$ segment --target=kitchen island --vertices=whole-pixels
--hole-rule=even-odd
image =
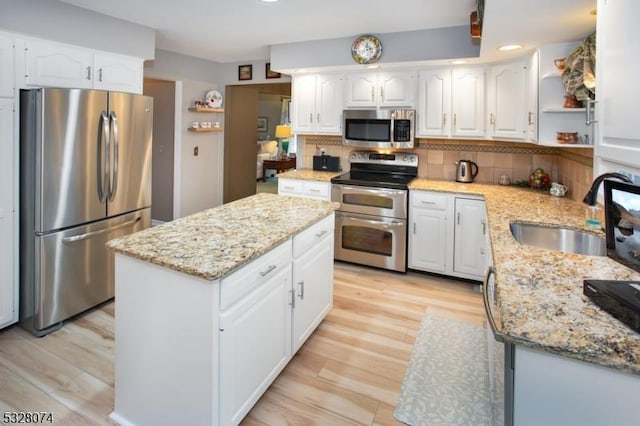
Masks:
[[[482,196],[485,200],[495,279],[496,314],[504,340],[513,346],[515,353],[514,408],[516,425],[557,424],[611,424],[626,425],[636,424],[634,412],[640,398],[640,335],[601,309],[583,293],[583,279],[640,280],[640,274],[605,256],[589,256],[542,249],[519,244],[510,233],[510,222],[516,221],[586,230],[604,238],[604,232],[587,228],[585,221],[585,205],[567,198],[549,196],[548,192],[531,189],[474,183],[470,184],[416,178],[410,185],[410,191],[423,190]]]
[[[223,425],[238,424],[331,308],[333,277],[333,230],[335,203],[269,194],[259,194],[109,242],[109,246],[115,253],[116,319],[115,408],[110,417],[119,424],[160,424]]]

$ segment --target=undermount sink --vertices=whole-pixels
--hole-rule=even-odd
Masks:
[[[558,226],[549,226],[525,223],[521,222],[510,222],[510,229],[513,236],[520,244],[568,253],[572,253],[595,256],[606,256],[606,248],[605,239],[590,232]]]

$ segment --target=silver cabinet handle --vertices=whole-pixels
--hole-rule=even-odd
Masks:
[[[461,215],[459,211],[457,214],[457,224],[459,225],[461,222]]]
[[[98,176],[99,180],[98,185],[98,195],[101,202],[105,201],[108,193],[109,167],[108,157],[109,151],[110,125],[109,127],[108,122],[109,120],[106,111],[102,111],[100,117],[100,127],[101,131],[98,137],[98,151],[100,156],[98,162]]]
[[[447,121],[447,114],[445,113],[443,113],[443,119],[442,124],[445,125],[446,125]]]
[[[327,230],[323,230],[319,232],[320,233],[315,234],[316,238],[320,238],[326,234],[327,234],[328,231]]]
[[[596,121],[598,120],[594,120],[592,116],[592,106],[595,106],[596,102],[590,99],[587,99],[585,111],[585,123],[586,125],[590,125],[598,122]]]
[[[457,121],[457,115],[455,112],[453,115],[453,125],[455,128]]]
[[[481,222],[482,226],[482,234],[485,235],[486,235],[486,221],[483,221]]]
[[[103,80],[103,70],[101,67],[99,70],[99,77],[98,79],[101,83]]]
[[[416,222],[413,222],[413,234],[415,235],[417,231],[416,226]]]
[[[298,281],[299,291],[298,297],[302,300],[304,299],[304,281],[300,281],[299,283]]]
[[[495,115],[492,113],[490,113],[489,116],[489,123],[492,125],[496,124],[495,123]]]
[[[289,305],[293,308],[295,308],[295,289],[293,289],[289,291],[290,295],[291,295]]]
[[[87,66],[86,69],[87,75],[86,73],[86,78],[87,80],[91,80],[91,66]]]
[[[317,123],[321,122],[320,121],[320,113],[317,113],[316,117],[317,119]]]
[[[495,319],[491,310],[491,307],[489,299],[489,293],[488,286],[491,275],[495,275],[495,271],[493,267],[489,266],[486,271],[484,280],[483,285],[483,299],[488,321],[496,340],[500,342],[504,342],[504,337],[502,333],[498,328]]]
[[[424,204],[430,205],[434,205],[437,203],[434,201],[430,201],[422,200],[421,203]]]
[[[384,99],[384,95],[383,88],[381,85],[380,90],[380,98],[383,99]]]
[[[309,120],[311,124],[313,121],[313,115],[314,114],[310,113],[310,120]]]
[[[533,125],[534,124],[533,117],[534,117],[534,113],[533,112],[529,112],[528,115],[528,123],[529,125]]]
[[[141,216],[136,218],[115,226],[96,231],[94,231],[79,235],[70,237],[63,238],[63,243],[71,243],[79,241],[84,240],[109,232],[129,226],[137,223],[141,221]]]
[[[277,265],[269,265],[266,270],[260,272],[259,274],[263,277],[267,275],[271,272],[277,268]]]

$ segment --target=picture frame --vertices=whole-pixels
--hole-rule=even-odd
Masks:
[[[265,65],[265,78],[268,79],[272,79],[281,78],[281,73],[277,72],[271,70],[271,66],[269,61]]]
[[[248,80],[252,80],[252,67],[251,63],[246,65],[242,65],[238,66],[238,80],[243,81]]]
[[[258,117],[257,120],[257,128],[258,132],[265,132],[267,131],[268,123],[268,117]]]

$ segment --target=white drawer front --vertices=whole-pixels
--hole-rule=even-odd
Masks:
[[[449,194],[420,191],[416,191],[414,190],[409,192],[410,204],[413,207],[418,207],[427,208],[435,210],[446,210],[447,206],[447,201]]]
[[[334,213],[303,231],[293,237],[293,257],[296,258],[303,254],[311,247],[320,241],[333,235],[335,226],[335,220]]]
[[[287,266],[291,261],[292,245],[291,238],[264,255],[254,260],[237,271],[222,279],[220,301],[221,309],[223,310],[229,307],[253,289]]]
[[[330,200],[330,182],[305,181],[303,184],[303,194],[308,197],[321,199]]]
[[[299,195],[303,193],[303,182],[299,180],[278,178],[278,193],[284,195]]]

